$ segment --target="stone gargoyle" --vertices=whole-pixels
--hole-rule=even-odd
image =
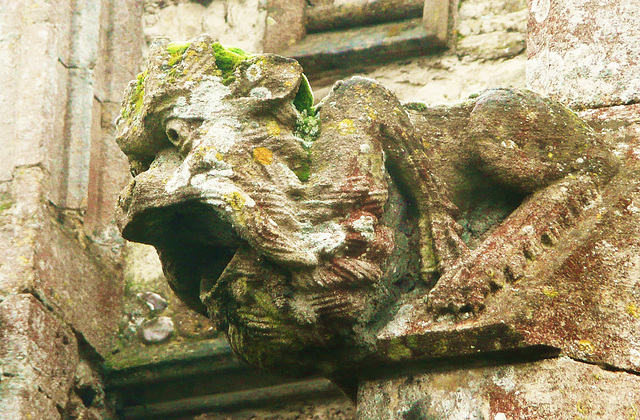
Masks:
[[[217,321],[236,353],[252,364],[302,374],[334,371],[376,349],[375,334],[397,311],[405,296],[425,296],[432,316],[471,316],[482,311],[487,297],[521,278],[528,263],[566,229],[616,171],[615,161],[586,124],[565,107],[527,90],[488,89],[458,107],[432,108],[418,104],[403,104],[388,90],[370,79],[356,77],[337,83],[329,95],[316,105],[300,65],[295,60],[272,54],[250,55],[202,36],[182,45],[159,37],[149,51],[148,69],[128,86],[117,126],[117,142],[128,158],[134,178],[120,196],[117,219],[124,238],[156,247],[172,290],[193,309]]]

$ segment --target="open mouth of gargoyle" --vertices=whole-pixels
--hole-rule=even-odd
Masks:
[[[123,237],[128,240],[153,245],[157,250],[163,265],[163,270],[172,289],[189,307],[204,315],[208,313],[200,297],[202,287],[210,288],[217,283],[225,269],[237,251],[245,242],[236,233],[229,222],[223,219],[211,206],[196,200],[160,207],[148,208],[135,214],[122,229]]]

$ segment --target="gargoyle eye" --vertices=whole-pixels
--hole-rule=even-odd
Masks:
[[[165,132],[169,141],[176,147],[181,155],[186,157],[190,153],[192,146],[192,134],[193,130],[189,123],[186,121],[178,119],[171,119],[165,123]]]
[[[177,131],[174,129],[170,128],[166,130],[166,133],[168,137],[170,142],[175,145],[178,145],[179,141],[179,135]]]

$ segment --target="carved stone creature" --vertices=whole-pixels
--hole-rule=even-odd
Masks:
[[[298,62],[273,54],[249,55],[237,49],[226,49],[206,36],[178,45],[160,37],[150,48],[148,70],[127,88],[118,127],[118,143],[129,159],[134,179],[120,196],[117,220],[126,239],[154,245],[172,289],[193,309],[214,318],[227,333],[233,349],[251,364],[299,373],[332,372],[362,358],[375,348],[375,333],[396,312],[405,295],[427,294],[434,313],[482,310],[486,296],[500,288],[501,281],[517,281],[526,263],[539,249],[540,238],[552,239],[588,201],[613,173],[614,165],[589,128],[570,111],[529,91],[489,90],[466,104],[465,130],[456,133],[467,156],[465,167],[456,166],[457,155],[432,161],[429,133],[420,132],[397,97],[376,82],[356,77],[336,84],[330,94],[317,106]],[[438,179],[473,169],[479,174],[475,179],[526,198],[508,218],[497,220],[476,238],[479,244],[471,251],[455,204],[473,207],[461,184],[452,186]],[[444,117],[434,123],[446,129],[449,123]],[[548,223],[530,223],[534,219],[548,219]]]

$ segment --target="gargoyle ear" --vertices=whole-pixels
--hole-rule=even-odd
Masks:
[[[237,95],[243,97],[254,98],[259,102],[269,103],[291,101],[299,111],[310,108],[313,104],[313,95],[308,82],[302,71],[302,67],[296,60],[273,54],[262,54],[251,57],[239,64],[236,70],[237,79],[235,85]]]

